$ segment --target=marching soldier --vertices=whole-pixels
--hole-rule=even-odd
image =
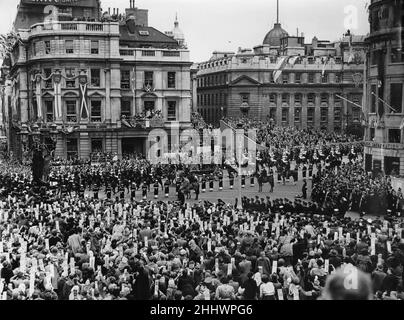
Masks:
[[[209,184],[210,192],[212,192],[214,187],[214,177],[212,173],[209,178]]]
[[[223,174],[221,173],[219,173],[219,189],[220,191],[223,190]]]
[[[255,186],[255,180],[254,175],[253,173],[250,177],[250,186],[253,187]]]
[[[153,186],[154,188],[154,198],[157,199],[158,197],[159,188],[159,184],[158,180],[156,180]]]
[[[202,193],[205,193],[206,191],[206,179],[205,174],[203,174],[202,181]]]
[[[143,183],[142,186],[142,196],[143,200],[146,200],[147,199],[148,185],[145,183]]]
[[[170,183],[168,179],[167,179],[164,184],[164,190],[166,199],[167,198],[169,197],[169,193]]]
[[[234,176],[232,172],[229,172],[229,179],[230,189],[233,189],[234,185]]]

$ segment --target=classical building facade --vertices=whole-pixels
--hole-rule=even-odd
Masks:
[[[403,40],[404,2],[392,0],[372,0],[369,9],[370,33],[366,40],[369,47],[369,53],[367,61],[367,74],[366,107],[367,120],[365,156],[365,166],[368,171],[384,172],[386,174],[404,176],[404,112],[403,108],[404,100],[404,56],[402,44]]]
[[[3,66],[9,86],[5,109],[10,111],[6,116],[10,121],[8,131],[10,146],[14,153],[21,154],[21,131],[35,121],[43,131],[52,124],[60,133],[56,145],[55,156],[87,158],[96,153],[115,153],[120,156],[135,152],[145,153],[151,143],[148,139],[150,131],[156,128],[183,130],[191,125],[191,94],[190,57],[176,19],[173,31],[167,35],[148,25],[148,10],[135,8],[133,0],[122,15],[117,9],[102,14],[99,0],[71,1],[43,1],[21,0],[14,28],[21,39]],[[169,143],[175,143],[168,134]]]
[[[310,44],[305,44],[303,34],[292,36],[283,29],[278,21],[265,37],[263,44],[250,49],[239,49],[237,53],[231,52],[214,52],[210,60],[199,64],[197,99],[198,111],[208,122],[217,124],[222,117],[238,118],[244,116],[260,119],[271,119],[279,126],[295,126],[299,128],[321,128],[333,131],[345,130],[349,126],[361,126],[361,108],[363,88],[363,74],[365,51],[364,36],[356,36],[348,33],[339,41],[334,43],[319,40],[315,37]]]

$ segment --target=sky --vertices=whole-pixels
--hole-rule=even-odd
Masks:
[[[238,48],[252,48],[257,45],[261,44],[267,32],[272,29],[273,25],[276,21],[276,0],[136,0],[136,7],[149,10],[149,25],[163,32],[172,30],[177,12],[181,28],[185,35],[192,61],[199,62],[209,60],[213,51],[228,51],[237,52]],[[310,43],[314,35],[320,40],[338,40],[342,35],[349,28],[353,34],[367,34],[369,30],[368,16],[365,5],[370,0],[280,0],[280,21],[283,28],[291,35],[296,35],[298,27],[300,33],[304,33],[306,43]],[[16,10],[19,0],[0,0],[0,35],[9,31],[16,14]],[[109,8],[119,8],[122,13],[125,7],[129,7],[129,0],[102,0],[102,7],[106,12]]]

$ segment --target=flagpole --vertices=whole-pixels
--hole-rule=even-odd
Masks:
[[[373,92],[372,93],[373,97],[374,96],[380,101],[384,104],[388,106],[394,113],[397,113],[397,110],[395,109],[385,101],[379,97]]]
[[[337,94],[336,95],[336,96],[343,100],[344,100],[356,106],[357,107],[358,107],[362,109],[362,106],[352,101]]]

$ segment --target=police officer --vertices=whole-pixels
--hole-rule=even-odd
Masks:
[[[95,184],[93,188],[93,194],[94,199],[98,200],[99,198],[99,192],[100,188],[98,184],[98,182],[96,183]]]
[[[250,177],[250,186],[253,187],[255,186],[255,180],[254,175],[253,173]]]
[[[166,199],[167,198],[169,197],[169,193],[170,183],[168,179],[167,179],[164,184],[164,190]]]
[[[210,192],[212,192],[214,187],[214,177],[212,173],[209,178],[209,184]]]
[[[219,190],[223,190],[223,174],[221,173],[219,173],[219,178],[218,176],[219,180]]]
[[[106,195],[108,200],[110,200],[112,196],[112,188],[110,184],[107,184],[106,189]]]
[[[124,199],[125,197],[125,187],[123,183],[121,183],[118,188],[120,195],[120,199]]]
[[[234,176],[232,172],[229,172],[229,179],[230,189],[233,189],[234,185]]]
[[[131,185],[131,200],[134,201],[136,197],[136,191],[137,187],[135,182],[132,182]]]
[[[147,198],[148,185],[145,183],[143,183],[142,186],[142,196],[143,200],[146,200]]]
[[[159,188],[159,184],[158,180],[156,180],[153,186],[154,188],[154,198],[157,199],[158,197]]]
[[[204,173],[201,182],[202,180],[202,193],[205,193],[206,191],[206,177]]]

